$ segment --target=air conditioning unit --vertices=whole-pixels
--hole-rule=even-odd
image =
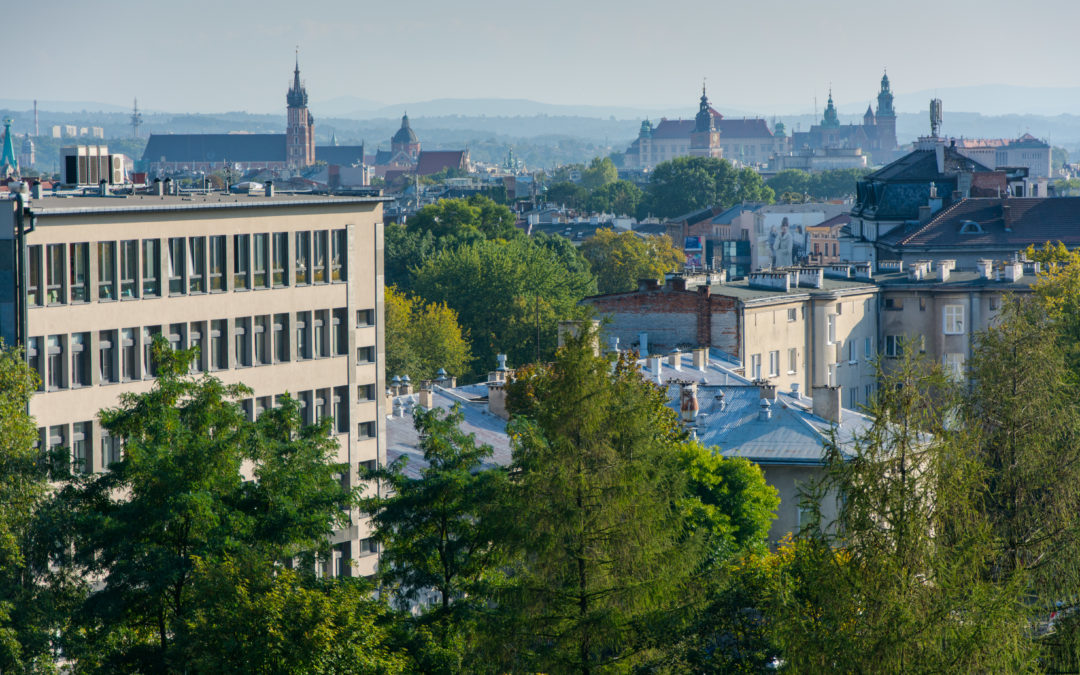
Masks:
[[[109,155],[110,170],[109,183],[116,185],[122,184],[126,182],[124,179],[124,163],[122,155]]]

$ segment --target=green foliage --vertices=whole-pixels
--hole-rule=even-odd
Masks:
[[[584,331],[580,338],[570,338],[552,365],[532,368],[509,387],[515,480],[507,498],[507,514],[514,528],[517,557],[498,596],[499,644],[508,669],[547,672],[589,672],[616,665],[625,671],[653,656],[670,643],[670,631],[690,599],[691,582],[703,559],[703,541],[689,531],[679,503],[688,488],[680,453],[688,441],[673,412],[665,404],[666,392],[643,381],[633,362],[623,356],[616,365],[592,352],[596,331]]]
[[[582,172],[582,184],[585,189],[591,192],[617,181],[618,179],[618,172],[616,167],[610,158],[605,157],[603,158],[597,157],[592,160],[589,167]]]
[[[512,212],[505,206],[497,204],[489,198],[479,195],[475,195],[467,199],[446,199],[424,207],[408,221],[408,229],[422,234],[430,231],[437,239],[449,235],[466,236],[478,234],[488,239],[510,239],[520,234],[515,225],[515,218]]]
[[[162,337],[152,347],[159,375],[149,393],[121,395],[120,406],[100,412],[103,427],[124,441],[124,460],[110,464],[108,472],[72,484],[62,497],[72,505],[77,567],[102,579],[101,587],[90,594],[79,616],[80,630],[69,651],[76,659],[99,664],[104,670],[168,671],[193,658],[186,630],[200,592],[196,587],[196,559],[210,562],[244,558],[259,566],[295,557],[312,570],[315,555],[327,552],[330,533],[348,519],[341,509],[352,501],[335,476],[342,468],[331,463],[338,446],[329,436],[329,418],[310,428],[301,425],[299,404],[287,397],[255,422],[249,422],[235,401],[251,392],[242,385],[226,385],[211,376],[187,376],[192,351],[171,352]],[[246,462],[254,480],[246,480],[241,471]]]
[[[582,209],[586,207],[590,196],[588,191],[580,185],[567,181],[553,183],[547,188],[545,198],[548,203],[562,205],[574,209]]]
[[[426,664],[442,663],[441,669],[460,671],[466,658],[466,645],[476,640],[471,634],[474,614],[486,597],[483,591],[488,576],[495,574],[504,552],[494,528],[500,520],[492,515],[507,481],[503,468],[483,468],[493,451],[489,445],[477,446],[473,438],[459,430],[463,415],[459,405],[449,412],[437,408],[413,413],[425,464],[416,470],[417,476],[409,476],[404,458],[384,469],[370,472],[367,477],[384,481],[388,496],[369,497],[362,502],[362,511],[371,514],[382,553],[378,575],[386,591],[404,608],[420,600],[422,593],[432,590],[438,594],[439,602],[412,621],[410,641],[414,657]]]
[[[612,213],[618,215],[635,215],[644,196],[642,190],[632,183],[624,180],[619,180],[605,184],[593,191],[589,196],[586,207],[591,211]]]
[[[441,252],[427,259],[416,272],[412,290],[429,302],[441,303],[457,312],[459,322],[473,342],[473,374],[484,373],[494,365],[496,353],[507,353],[512,364],[526,363],[553,353],[557,340],[557,320],[577,318],[584,310],[576,304],[584,297],[595,292],[595,282],[585,262],[573,247],[541,237],[531,238],[520,237],[509,241],[479,241]]]
[[[771,203],[774,197],[773,189],[765,184],[758,173],[749,168],[737,169],[727,160],[702,157],[681,157],[658,164],[652,173],[648,188],[648,198],[645,203],[649,212],[659,217],[671,217],[713,206],[725,208],[744,201],[760,201]]]
[[[984,574],[995,544],[989,521],[980,510],[980,494],[986,474],[972,451],[972,438],[954,423],[957,391],[940,370],[910,357],[898,362],[884,380],[870,408],[874,422],[848,446],[833,440],[827,449],[826,479],[806,495],[814,516],[785,555],[775,626],[786,660],[798,672],[1016,672],[1030,665],[1031,652],[1024,638],[1028,629],[1016,585],[995,583]],[[824,514],[836,503],[836,523],[828,523]]]
[[[581,244],[581,253],[589,262],[593,273],[597,279],[599,293],[616,293],[635,289],[639,279],[662,279],[665,273],[677,271],[684,257],[674,247],[670,238],[666,235],[643,238],[632,232],[617,233],[611,228],[597,229],[595,236]]]
[[[414,380],[433,379],[439,368],[445,368],[448,373],[456,375],[465,373],[471,360],[469,343],[458,323],[456,312],[443,304],[424,302],[421,298],[398,292],[394,286],[387,286],[385,292],[385,324],[386,372],[392,375],[408,375]]]
[[[787,169],[780,172],[766,181],[766,185],[773,189],[775,193],[782,196],[781,201],[788,203],[799,203],[803,200],[796,200],[796,194],[813,200],[843,199],[854,195],[858,180],[870,173],[870,169],[837,169],[811,173],[797,169]],[[786,199],[782,195],[788,195]]]
[[[185,625],[189,649],[184,671],[203,673],[297,673],[349,675],[385,675],[408,672],[406,655],[392,648],[386,607],[372,597],[370,588],[358,579],[318,579],[259,561],[253,563],[227,557],[212,563],[198,558],[194,559],[192,608]]]

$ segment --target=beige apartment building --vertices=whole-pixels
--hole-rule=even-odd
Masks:
[[[69,447],[75,471],[98,472],[121,457],[123,448],[98,425],[97,411],[116,404],[121,393],[149,391],[154,373],[149,348],[155,335],[164,335],[175,348],[198,346],[201,351],[193,370],[210,373],[227,383],[244,382],[255,394],[241,403],[251,417],[273,406],[275,397],[288,392],[301,402],[307,422],[330,416],[340,448],[338,460],[349,467],[342,486],[357,487],[359,468],[385,462],[383,347],[383,269],[382,198],[374,197],[285,196],[203,194],[30,198],[20,212],[19,200],[0,202],[0,235],[9,245],[0,259],[1,291],[15,281],[13,253],[18,252],[18,224],[25,226],[26,287],[0,294],[0,337],[25,344],[29,363],[41,375],[41,391],[30,401],[43,447]],[[350,527],[335,534],[333,559],[326,561],[321,572],[332,575],[370,575],[378,557],[367,525],[354,510]],[[17,298],[26,298],[25,327],[20,326]]]

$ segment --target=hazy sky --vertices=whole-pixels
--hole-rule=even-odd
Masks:
[[[124,2],[53,1],[44,6],[22,4],[20,13],[4,15],[26,23],[3,30],[7,63],[0,90],[4,98],[97,101],[126,105],[137,95],[142,107],[156,110],[281,112],[293,65],[294,45],[300,45],[300,65],[312,102],[348,96],[388,103],[471,97],[527,98],[550,103],[660,107],[693,100],[704,76],[715,104],[769,114],[772,106],[824,100],[830,81],[837,101],[870,101],[885,66],[897,92],[976,84],[1079,86],[1080,0],[1047,0],[1034,4],[987,0],[814,0],[663,0],[649,4],[627,0],[547,0],[541,3],[506,0],[404,0],[375,2],[351,0]]]

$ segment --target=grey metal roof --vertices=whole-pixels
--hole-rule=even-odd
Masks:
[[[488,412],[486,385],[480,384],[452,389],[446,389],[436,386],[433,393],[433,406],[445,410],[450,410],[455,403],[460,403],[464,414],[461,430],[474,436],[477,445],[491,445],[494,451],[487,466],[508,466],[511,461],[510,443],[506,428],[506,421]],[[418,396],[414,394],[407,397],[398,397],[407,402],[403,416],[391,416],[386,419],[387,461],[392,462],[402,457],[407,457],[406,475],[417,478],[426,464],[419,446],[419,435],[415,428],[411,409],[416,405]]]
[[[144,195],[100,197],[59,197],[47,196],[30,202],[30,208],[35,215],[65,215],[134,212],[154,212],[263,207],[337,206],[353,204],[365,204],[392,201],[388,198],[373,196],[340,196],[305,193],[297,194],[277,194],[272,197],[256,194],[224,194],[217,191],[205,194],[168,195],[164,196]]]
[[[315,151],[315,157],[316,161],[324,161],[331,165],[350,166],[354,164],[359,164],[364,162],[364,145],[357,145],[353,146],[316,146]]]

